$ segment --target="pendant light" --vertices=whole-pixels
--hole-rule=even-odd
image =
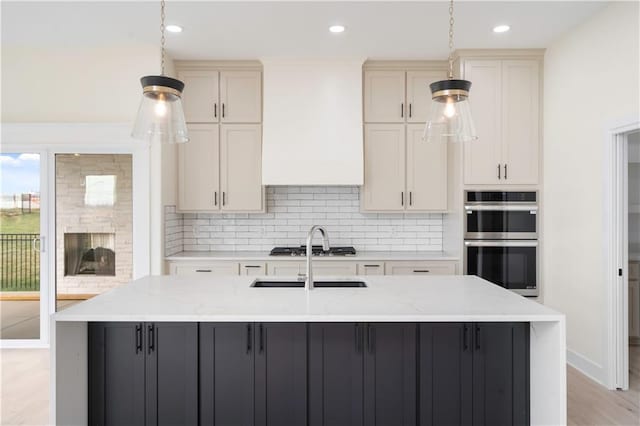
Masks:
[[[423,139],[428,142],[458,142],[471,141],[477,139],[468,100],[471,82],[467,80],[453,79],[453,28],[454,24],[453,11],[453,0],[451,0],[449,8],[449,62],[448,79],[435,82],[430,85],[432,96],[432,104],[423,135]]]
[[[145,140],[172,143],[184,143],[189,140],[185,121],[181,96],[185,84],[181,81],[164,75],[165,69],[165,0],[161,0],[161,74],[141,77],[141,82],[143,89],[143,95],[132,134],[133,138]]]

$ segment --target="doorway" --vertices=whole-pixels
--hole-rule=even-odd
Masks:
[[[46,216],[40,212],[46,212],[47,198],[44,191],[46,179],[46,153],[36,150],[16,151],[10,152],[6,151],[0,152],[0,339],[7,343],[3,346],[38,346],[48,338],[48,306],[46,299],[48,284],[48,265],[49,254],[45,247],[48,240]]]
[[[609,215],[608,224],[609,244],[608,251],[608,284],[607,288],[608,306],[608,336],[609,348],[607,369],[608,375],[607,386],[611,389],[628,390],[640,396],[640,346],[636,346],[640,341],[640,293],[638,286],[640,277],[640,123],[634,123],[610,131],[611,138],[608,147],[610,164],[609,183],[609,193],[605,205],[605,212]]]

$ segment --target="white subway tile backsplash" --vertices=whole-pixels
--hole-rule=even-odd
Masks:
[[[165,252],[167,256],[183,251],[266,251],[277,245],[303,245],[309,227],[318,223],[327,227],[332,245],[352,245],[359,251],[410,251],[421,250],[442,251],[442,239],[443,221],[442,214],[416,213],[360,213],[359,191],[358,187],[305,187],[285,186],[267,188],[267,213],[239,214],[176,213],[175,206],[165,206]]]

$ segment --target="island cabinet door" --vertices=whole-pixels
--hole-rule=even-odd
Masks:
[[[308,356],[309,398],[308,404],[309,410],[309,426],[363,426],[363,381],[364,325],[354,323],[311,323],[309,327],[309,352]]]
[[[305,323],[257,323],[254,335],[255,361],[255,426],[305,425],[307,421],[307,327]]]
[[[473,382],[473,425],[499,426],[504,425],[530,425],[529,404],[529,323],[476,323],[474,327]]]
[[[200,323],[200,424],[211,426],[242,426],[253,425],[254,421],[254,326],[250,323]]]
[[[417,338],[416,323],[371,323],[366,325],[366,347],[364,359],[364,422],[367,426],[382,425],[407,426],[416,424],[416,389],[417,385],[416,370],[416,342]]]
[[[145,425],[145,359],[146,353],[143,346],[143,323],[114,322],[110,323],[89,323],[89,424],[93,426],[123,425],[140,426]]]
[[[198,425],[198,324],[183,322],[161,322],[157,323],[145,323],[146,341],[146,380],[147,408],[146,424],[150,426],[175,425],[194,426]]]
[[[419,352],[418,368],[419,372],[418,381],[419,385],[418,412],[420,426],[436,426],[441,425],[460,426],[472,424],[472,374],[473,352],[472,341],[473,323],[422,323],[419,327]]]

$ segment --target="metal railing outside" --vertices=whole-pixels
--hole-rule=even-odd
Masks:
[[[39,291],[40,287],[40,251],[35,249],[38,241],[39,243],[40,234],[0,234],[0,291]]]

